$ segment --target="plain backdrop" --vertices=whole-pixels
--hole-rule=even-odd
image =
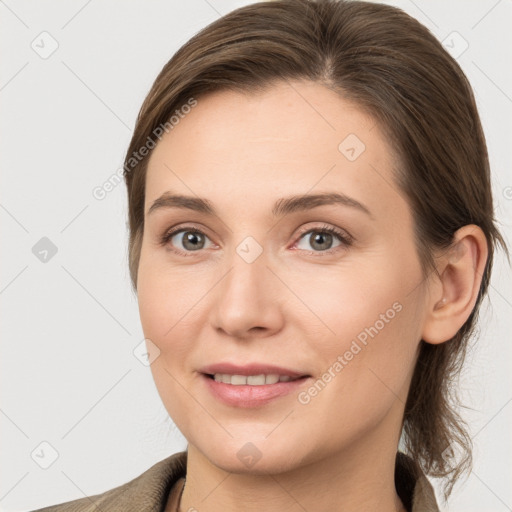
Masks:
[[[136,299],[130,288],[127,260],[126,190],[123,182],[98,201],[92,192],[120,168],[140,106],[159,70],[182,44],[207,24],[248,1],[193,0],[185,2],[157,1],[72,1],[0,0],[2,58],[0,70],[2,184],[0,202],[2,249],[0,296],[2,311],[0,428],[1,456],[0,506],[2,511],[25,511],[101,492],[133,479],[159,460],[185,448],[185,440],[168,417],[155,388],[149,368],[137,358],[143,338]],[[460,390],[468,408],[465,412],[475,444],[475,463],[472,475],[455,488],[449,509],[453,512],[504,512],[512,509],[511,474],[512,447],[511,432],[512,415],[511,356],[512,299],[509,268],[501,253],[497,255],[489,300],[484,303],[479,341],[469,355]],[[424,24],[453,52],[474,88],[490,152],[497,218],[509,241],[512,204],[511,148],[512,118],[512,2],[508,0],[443,1],[407,0],[386,2],[401,7]]]

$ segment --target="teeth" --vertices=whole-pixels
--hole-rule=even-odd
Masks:
[[[249,376],[223,374],[214,374],[214,381],[235,385],[253,385],[255,386],[269,384],[274,384],[278,382],[287,382],[292,380],[290,376],[284,375],[281,376],[277,374],[264,374]]]

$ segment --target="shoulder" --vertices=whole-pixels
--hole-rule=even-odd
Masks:
[[[179,452],[157,463],[136,478],[122,485],[99,494],[43,508],[32,512],[97,512],[97,510],[136,512],[162,510],[167,501],[169,493],[175,482],[186,474],[187,452]],[[415,462],[408,456],[399,452],[396,459],[395,474],[395,484],[399,495],[408,511],[413,512],[439,512],[434,490],[428,479],[419,469]]]
[[[187,452],[178,452],[152,466],[139,476],[124,484],[109,490],[103,493],[35,510],[32,512],[95,512],[99,510],[118,511],[132,511],[141,512],[145,510],[160,510],[165,503],[172,485],[180,478],[185,475]]]
[[[436,499],[434,488],[428,479],[423,473],[416,462],[409,456],[401,452],[397,452],[395,468],[395,484],[397,492],[408,512],[439,512],[439,508]]]

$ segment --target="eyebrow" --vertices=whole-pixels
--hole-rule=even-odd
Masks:
[[[281,198],[276,201],[271,211],[273,217],[279,217],[293,213],[308,210],[325,205],[341,205],[359,210],[372,218],[373,216],[369,209],[361,203],[353,198],[341,193],[320,193],[313,194],[293,196],[286,198]],[[211,202],[206,199],[202,198],[177,194],[167,191],[154,201],[146,213],[147,216],[159,209],[178,208],[191,210],[213,216],[218,216],[216,211]]]

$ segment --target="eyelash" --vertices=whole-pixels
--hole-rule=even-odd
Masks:
[[[298,241],[306,235],[314,232],[331,234],[338,238],[342,245],[323,251],[304,251],[308,254],[311,254],[317,256],[329,255],[340,249],[346,248],[352,245],[354,240],[352,236],[347,233],[327,225],[319,227],[311,228],[303,232],[298,235]],[[172,237],[178,233],[183,232],[191,232],[196,233],[208,238],[208,236],[201,230],[192,226],[181,226],[177,228],[164,233],[160,239],[160,244],[163,246],[167,246]],[[201,250],[195,251],[184,251],[172,247],[172,251],[178,254],[186,257],[190,256],[194,256],[196,252],[201,252]]]

